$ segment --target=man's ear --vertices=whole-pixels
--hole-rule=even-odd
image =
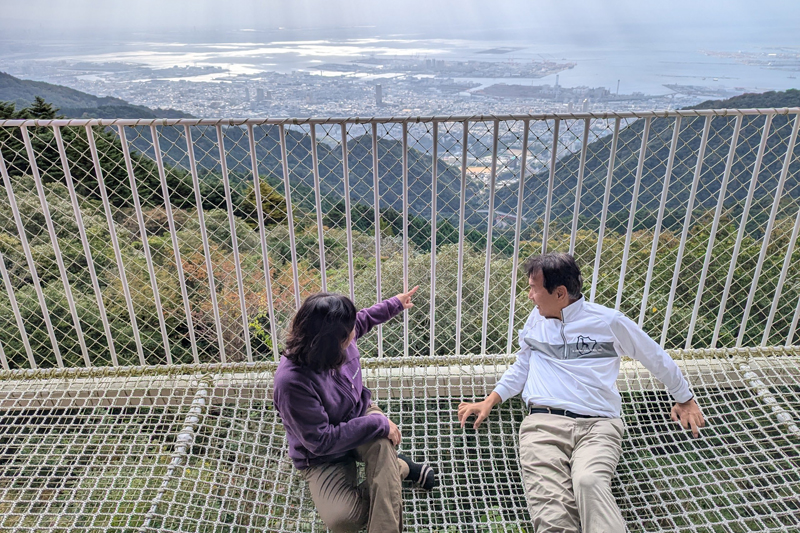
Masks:
[[[569,297],[567,288],[563,285],[562,285],[557,288],[558,292],[558,296],[559,298],[568,299]]]

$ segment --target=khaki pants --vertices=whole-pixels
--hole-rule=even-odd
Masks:
[[[520,460],[524,485],[530,513],[536,533],[623,533],[625,529],[623,518],[611,491],[610,484],[621,453],[621,444],[624,428],[621,419],[597,418],[576,419],[544,413],[527,415],[520,428]]]
[[[318,513],[325,524],[333,533],[356,532],[366,526],[369,533],[399,533],[402,529],[402,481],[408,474],[408,466],[398,458],[394,445],[385,437],[364,444],[355,449],[355,457],[340,462],[317,465],[301,471],[307,482]],[[357,469],[356,460],[365,463],[366,479],[361,484],[357,484]],[[382,412],[374,405],[368,409],[367,413]]]

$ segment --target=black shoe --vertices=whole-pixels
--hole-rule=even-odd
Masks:
[[[438,480],[436,476],[437,473],[435,469],[426,464],[421,464],[413,462],[410,458],[402,454],[398,454],[398,458],[402,460],[408,465],[409,473],[406,479],[410,481],[413,485],[423,489],[429,491],[438,486]]]

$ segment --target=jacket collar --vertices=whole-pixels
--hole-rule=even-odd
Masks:
[[[584,307],[585,301],[584,297],[582,295],[581,298],[571,304],[562,309],[562,321],[566,323],[575,320],[582,312]]]

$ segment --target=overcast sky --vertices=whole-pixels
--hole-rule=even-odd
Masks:
[[[531,35],[554,42],[581,44],[603,43],[626,46],[682,44],[701,47],[719,41],[768,46],[800,46],[800,0],[461,0],[41,0],[0,0],[0,27],[6,37],[85,37],[110,32],[125,34],[146,31],[206,32],[210,30],[226,31],[247,28],[270,30],[280,28],[324,31],[347,28],[356,36],[417,32],[427,37],[498,38]]]

